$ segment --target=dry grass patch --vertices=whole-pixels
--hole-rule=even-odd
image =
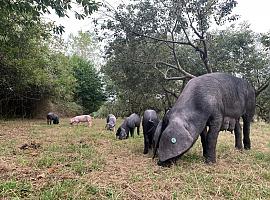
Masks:
[[[152,159],[151,155],[143,155],[143,135],[121,141],[115,139],[115,134],[104,130],[105,120],[95,119],[93,127],[89,128],[82,124],[78,126],[70,126],[67,119],[61,119],[60,124],[48,126],[45,120],[28,120],[0,121],[0,198],[7,199],[270,199],[270,124],[258,123],[253,124],[251,137],[252,145],[252,151],[239,151],[234,149],[234,136],[227,132],[220,133],[217,149],[217,165],[206,165],[203,160],[201,144],[198,140],[190,151],[183,156],[176,164],[169,168],[163,168],[156,165],[156,160]]]

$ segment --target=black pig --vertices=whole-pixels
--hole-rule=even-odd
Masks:
[[[243,141],[245,149],[250,149],[251,145],[250,140],[250,124],[255,112],[255,92],[253,87],[244,80],[225,73],[210,73],[194,78],[189,81],[174,105],[171,110],[167,113],[163,119],[161,130],[158,139],[157,144],[159,160],[158,164],[164,164],[164,162],[176,158],[180,156],[190,149],[201,133],[201,140],[203,148],[203,154],[206,160],[206,163],[212,163],[216,162],[216,145],[219,132],[224,124],[224,118],[237,119],[234,128],[237,141],[241,137],[241,130],[238,118],[242,117],[243,121]],[[207,125],[208,127],[207,133],[205,132]],[[240,144],[240,141],[235,142]]]
[[[134,137],[134,130],[136,126],[137,128],[137,134],[139,135],[140,122],[141,120],[138,114],[134,113],[132,114],[126,118],[122,124],[118,129],[116,133],[116,137],[120,139],[127,139],[129,136],[129,132],[132,137]]]
[[[150,147],[150,150],[152,147],[154,134],[157,126],[159,122],[159,120],[157,114],[155,110],[146,110],[144,113],[142,122],[144,138],[144,154],[147,154]]]
[[[55,114],[51,112],[50,111],[47,115],[47,124],[49,125],[50,124],[51,125],[52,120],[53,122],[53,124],[59,124],[59,119],[58,115]]]

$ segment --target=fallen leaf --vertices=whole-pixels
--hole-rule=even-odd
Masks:
[[[45,178],[46,174],[45,176],[45,173],[41,173],[43,174],[39,174],[37,177],[37,179],[40,179]]]
[[[48,173],[50,174],[55,172],[56,170],[56,168],[52,167],[48,169]]]

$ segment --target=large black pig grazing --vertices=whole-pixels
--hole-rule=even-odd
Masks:
[[[234,131],[236,132],[236,141],[241,138],[239,118],[242,117],[243,121],[243,141],[245,149],[250,149],[251,145],[250,140],[250,124],[255,112],[255,92],[253,87],[246,81],[228,74],[222,73],[211,73],[194,78],[189,81],[174,105],[170,111],[165,115],[157,143],[159,160],[158,164],[164,164],[164,162],[180,156],[190,149],[201,133],[201,140],[203,148],[203,154],[207,163],[212,163],[216,162],[216,145],[219,131],[221,130],[224,125],[224,118],[227,117],[230,119],[236,119],[235,127]],[[205,129],[208,126],[207,134]]]
[[[49,125],[50,123],[50,126],[52,121],[53,123],[54,124],[59,124],[59,119],[58,115],[55,114],[51,112],[50,111],[47,115],[47,124]]]
[[[144,154],[147,154],[149,150],[149,148],[151,149],[152,147],[154,134],[157,126],[159,122],[159,120],[157,114],[155,110],[151,110],[149,109],[144,112],[142,123],[144,138]]]
[[[135,113],[134,113],[127,117],[122,124],[118,129],[116,133],[116,138],[121,139],[127,139],[129,136],[129,132],[132,137],[134,137],[134,130],[136,126],[137,128],[137,134],[139,135],[140,124],[141,120],[139,115]]]

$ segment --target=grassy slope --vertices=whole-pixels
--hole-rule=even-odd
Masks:
[[[209,166],[203,163],[201,146],[199,139],[191,150],[187,153],[171,168],[163,168],[156,165],[156,160],[152,160],[151,155],[143,155],[143,135],[122,141],[116,140],[114,134],[104,130],[104,120],[95,119],[93,127],[89,128],[83,125],[72,127],[68,124],[68,119],[62,119],[59,125],[48,126],[45,121],[34,120],[30,121],[0,121],[0,199],[137,199],[270,199],[270,125],[258,123],[252,125],[252,150],[240,152],[234,149],[234,136],[227,132],[221,132],[218,140],[217,155],[217,164]],[[19,148],[24,144],[28,144],[24,150]]]

